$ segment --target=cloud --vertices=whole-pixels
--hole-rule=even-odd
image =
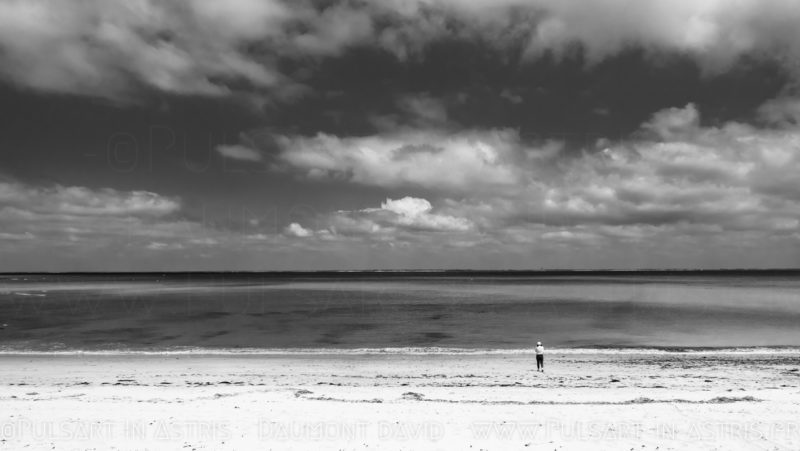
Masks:
[[[560,182],[540,187],[528,187],[520,193],[517,212],[505,211],[512,217],[531,223],[572,227],[594,224],[598,227],[652,226],[671,227],[687,224],[716,227],[717,231],[754,231],[767,234],[796,232],[800,213],[800,184],[789,175],[800,169],[800,156],[794,151],[800,138],[800,130],[761,130],[749,125],[732,122],[718,128],[700,126],[697,109],[690,104],[683,108],[673,108],[657,112],[642,128],[657,133],[656,138],[618,143],[570,162],[561,175]]]
[[[33,187],[14,182],[6,182],[0,181],[0,205],[19,208],[30,212],[82,216],[162,216],[175,212],[179,207],[179,201],[150,192],[144,191],[136,191],[122,192],[111,189],[92,190],[84,187],[66,187],[58,185],[48,188]]]
[[[788,96],[772,99],[764,103],[758,110],[760,117],[764,120],[769,123],[788,126],[793,126],[800,125],[800,98]]]
[[[560,142],[527,143],[511,130],[441,132],[389,133],[366,137],[336,137],[324,135],[308,138],[284,138],[281,158],[287,169],[312,178],[372,185],[395,192],[425,190],[432,200],[416,197],[389,198],[378,208],[336,212],[326,220],[333,235],[382,241],[401,240],[442,247],[452,243],[500,249],[515,242],[535,247],[636,245],[667,246],[678,243],[736,248],[751,246],[766,240],[792,246],[800,232],[800,185],[795,174],[800,173],[800,127],[788,124],[766,129],[738,122],[702,127],[700,111],[693,104],[657,111],[631,137],[615,142],[604,139],[578,153],[565,153]],[[455,232],[438,241],[428,238],[437,231]]]
[[[0,235],[0,240],[16,241],[19,240],[32,240],[36,238],[33,234],[29,232],[19,233],[8,233],[2,232]]]
[[[378,209],[373,207],[356,210],[341,210],[322,215],[317,221],[325,227],[315,232],[296,223],[291,224],[284,230],[287,235],[300,238],[315,237],[328,242],[382,242],[399,243],[409,241],[420,242],[442,233],[447,233],[448,238],[459,236],[463,237],[474,229],[474,225],[469,219],[435,212],[431,203],[426,199],[407,196],[399,199],[386,199]]]
[[[315,8],[308,2],[286,2],[278,0],[239,0],[229,1],[199,0],[178,4],[141,0],[90,0],[69,4],[48,0],[6,0],[0,3],[0,76],[20,86],[44,91],[104,97],[132,102],[141,88],[181,95],[226,96],[247,91],[248,96],[290,97],[301,87],[278,69],[278,59],[335,55],[351,45],[370,41],[373,35],[372,23],[374,19],[369,8],[352,7],[345,3],[324,8]]]
[[[498,51],[536,60],[546,53],[565,56],[579,46],[590,63],[634,47],[650,51],[654,56],[666,52],[692,55],[710,73],[721,72],[745,55],[776,62],[797,76],[800,57],[800,11],[793,0],[723,2],[715,0],[604,0],[557,2],[545,0],[420,0],[307,2],[274,0],[194,1],[177,4],[144,0],[90,0],[69,3],[50,0],[7,0],[0,2],[0,76],[16,85],[37,90],[131,100],[141,88],[181,95],[221,96],[248,93],[249,97],[290,97],[302,87],[302,80],[282,69],[282,60],[313,68],[318,58],[334,58],[355,47],[379,48],[402,60],[421,58],[431,44],[444,41],[483,42]]]
[[[411,115],[414,120],[414,125],[428,127],[445,125],[448,121],[448,115],[445,106],[441,101],[426,94],[420,94],[418,95],[409,95],[401,97],[398,102],[400,108]]]
[[[582,44],[589,59],[595,61],[633,46],[660,51],[686,52],[696,57],[703,67],[711,71],[723,70],[743,55],[770,56],[792,70],[800,54],[800,47],[797,43],[798,31],[792,24],[800,18],[800,14],[792,1],[777,1],[764,8],[755,0],[732,3],[710,0],[658,0],[646,2],[627,0],[603,0],[588,2],[547,2],[545,17],[536,27],[527,51],[533,55],[546,51],[565,52],[570,44]]]
[[[139,239],[149,240],[156,236],[175,237],[201,230],[199,226],[182,221],[174,217],[181,207],[180,200],[145,191],[119,191],[111,189],[93,189],[75,186],[65,186],[35,187],[15,181],[0,181],[0,227],[4,232],[0,240],[6,243],[36,237],[34,245],[52,248],[63,246],[74,246],[81,243],[88,247],[95,247],[110,243],[128,242]]]
[[[682,108],[669,108],[655,113],[650,121],[643,124],[643,128],[654,132],[663,139],[668,139],[687,130],[695,129],[699,124],[699,114],[697,109],[694,104],[690,103]]]
[[[456,129],[459,125],[449,119],[446,105],[442,99],[436,98],[427,93],[397,95],[394,105],[398,112],[393,114],[373,114],[368,116],[369,123],[379,130],[390,132],[395,132],[403,130],[410,131],[422,129]]]
[[[281,136],[276,139],[281,149],[277,161],[291,170],[302,172],[306,178],[320,180],[346,180],[361,184],[387,187],[420,186],[427,188],[457,191],[470,190],[480,187],[498,187],[518,184],[522,175],[514,166],[515,147],[519,145],[519,135],[512,130],[470,131],[451,133],[429,130],[416,131],[412,130],[367,137],[340,137],[321,133],[311,137],[293,136]]]
[[[633,225],[716,224],[725,229],[779,229],[793,225],[797,219],[800,188],[793,175],[800,169],[800,158],[795,151],[800,135],[798,128],[762,129],[733,121],[720,127],[702,127],[696,105],[689,104],[681,108],[670,108],[656,112],[633,138],[613,143],[604,139],[579,155],[565,155],[557,142],[525,144],[516,132],[505,130],[442,132],[436,130],[380,134],[368,137],[338,137],[327,135],[312,137],[281,137],[282,152],[279,156],[286,170],[298,172],[311,179],[336,180],[393,189],[427,189],[435,196],[457,194],[463,198],[451,208],[486,228],[493,228],[521,221],[563,227],[591,224],[617,226]],[[380,211],[390,211],[412,223],[414,207],[422,210],[431,204],[409,199],[385,203]],[[349,216],[347,228],[376,232],[387,224]]]
[[[507,100],[513,104],[520,104],[524,101],[523,97],[506,88],[501,91],[500,96],[501,97]]]
[[[305,238],[313,236],[314,232],[301,226],[300,224],[296,223],[291,223],[285,228],[285,233],[291,236],[301,238]]]
[[[236,160],[251,162],[258,162],[263,160],[263,155],[259,152],[251,148],[241,145],[235,144],[233,145],[221,145],[216,147],[217,152],[224,157]]]
[[[438,231],[464,231],[468,230],[472,227],[472,223],[467,219],[452,216],[433,214],[431,212],[433,208],[430,202],[426,199],[410,197],[408,196],[397,200],[387,199],[381,206],[381,210],[393,213],[397,216],[393,220],[396,224],[421,230]]]
[[[6,78],[20,85],[40,90],[119,98],[129,97],[138,86],[179,94],[224,95],[231,92],[230,84],[237,81],[246,82],[258,88],[280,86],[282,77],[272,69],[239,49],[240,45],[252,39],[268,39],[285,15],[281,3],[238,0],[221,7],[214,2],[202,0],[179,5],[137,0],[131,2],[113,1],[88,1],[68,4],[44,0],[28,1],[9,0],[0,3],[0,48],[3,54],[0,72]]]
[[[182,200],[142,190],[126,191],[63,185],[37,186],[11,179],[0,179],[0,256],[0,269],[7,271],[31,270],[84,271],[186,269],[218,269],[222,267],[249,268],[253,262],[267,262],[277,254],[290,255],[298,249],[295,240],[266,225],[255,223],[233,227],[228,223],[193,219],[185,212]],[[308,234],[324,240],[328,231],[312,232],[293,223],[287,230],[297,236]]]
[[[225,234],[199,223],[180,218],[181,200],[146,191],[121,191],[107,188],[93,189],[85,187],[56,185],[45,187],[39,187],[12,180],[0,181],[0,241],[0,248],[13,242],[26,242],[25,246],[52,249],[67,247],[84,251],[120,249],[130,245],[150,250],[181,249],[190,245],[211,243],[216,236]]]
[[[155,251],[170,250],[180,250],[184,248],[183,244],[177,243],[151,242],[149,242],[145,247],[146,249]]]

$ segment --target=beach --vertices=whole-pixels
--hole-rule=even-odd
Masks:
[[[674,352],[651,350],[571,350],[553,350],[546,355],[546,373],[537,373],[531,351],[506,352],[356,351],[346,352],[182,353],[7,353],[0,356],[0,449],[232,449],[613,449],[660,450],[733,449],[800,450],[800,352],[794,350],[751,350]]]

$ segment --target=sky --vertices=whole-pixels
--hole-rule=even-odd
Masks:
[[[0,0],[0,271],[336,270],[473,268],[478,269],[788,268],[800,265],[800,12],[794,0],[470,0],[191,0],[184,2],[133,0]]]

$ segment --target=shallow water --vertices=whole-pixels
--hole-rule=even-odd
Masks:
[[[228,274],[106,275],[0,275],[0,324],[8,324],[0,333],[0,348],[7,351],[94,350],[248,349],[305,348],[309,349],[402,348],[528,349],[539,339],[552,348],[727,347],[800,346],[800,274],[792,272],[723,274],[686,273],[526,275],[512,274],[338,274],[334,275]]]

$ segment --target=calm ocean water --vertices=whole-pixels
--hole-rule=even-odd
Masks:
[[[525,274],[516,273],[286,274],[0,275],[0,325],[0,351],[142,350],[303,348],[308,349],[405,348],[528,349],[539,339],[552,348],[725,347],[800,346],[800,272],[697,273],[593,273]]]

